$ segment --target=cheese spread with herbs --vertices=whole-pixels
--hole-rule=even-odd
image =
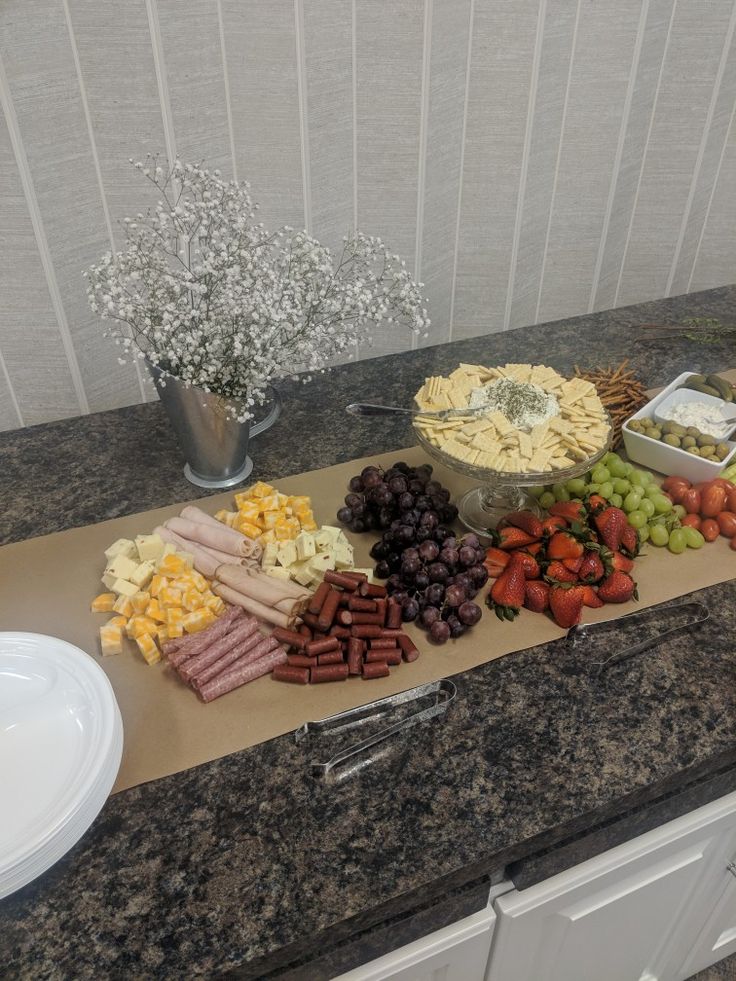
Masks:
[[[696,427],[701,433],[716,437],[722,437],[729,426],[726,422],[716,423],[710,421],[715,418],[725,419],[724,415],[719,406],[698,401],[679,403],[668,409],[667,419],[686,427]]]
[[[544,474],[565,470],[607,448],[611,432],[609,419],[593,384],[581,378],[566,379],[547,365],[507,364],[501,367],[461,364],[448,377],[434,376],[427,379],[414,397],[419,409],[433,411],[450,408],[476,410],[442,419],[418,415],[414,425],[426,439],[452,457],[480,468],[506,473]]]

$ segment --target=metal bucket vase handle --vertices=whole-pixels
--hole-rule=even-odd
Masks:
[[[226,488],[243,482],[252,471],[253,461],[248,455],[249,438],[258,435],[273,425],[281,414],[282,404],[278,391],[270,385],[273,405],[264,419],[253,425],[248,421],[241,423],[231,417],[226,410],[238,404],[222,397],[185,384],[175,377],[147,361],[147,365],[186,461],[184,472],[186,479],[197,486],[209,489]]]

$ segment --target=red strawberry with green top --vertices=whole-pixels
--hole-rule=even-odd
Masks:
[[[584,548],[582,543],[571,534],[565,531],[560,531],[552,535],[547,545],[547,556],[551,559],[576,559],[583,556]]]
[[[578,573],[583,561],[583,556],[576,558],[565,558],[561,560],[564,566],[569,570],[577,574]]]
[[[549,514],[553,516],[559,516],[571,521],[585,521],[586,517],[586,512],[584,507],[580,501],[563,501],[554,503],[549,509]]]
[[[499,619],[514,620],[524,602],[526,595],[526,579],[523,559],[516,555],[511,557],[507,566],[494,584],[486,599],[486,603],[494,610]]]
[[[507,524],[521,529],[534,538],[540,538],[543,532],[542,523],[538,517],[530,511],[522,510],[507,514],[504,519]]]
[[[629,573],[633,570],[634,566],[633,560],[619,552],[613,552],[610,559],[611,569]]]
[[[493,546],[491,546],[486,551],[486,555],[483,563],[488,567],[494,565],[505,568],[509,560],[509,553]]]
[[[548,581],[553,581],[567,583],[576,583],[578,580],[578,574],[570,570],[559,560],[553,560],[548,566],[546,570],[545,577]]]
[[[607,578],[602,581],[598,588],[598,598],[607,603],[623,603],[633,599],[637,599],[636,585],[632,577],[623,571],[614,570]]]
[[[514,556],[518,556],[520,561],[523,565],[526,578],[530,580],[538,579],[541,574],[540,566],[535,558],[525,550],[521,550],[511,553]]]
[[[563,628],[568,629],[580,622],[585,596],[585,587],[581,585],[573,585],[567,588],[563,586],[551,586],[549,598],[550,609],[556,623]]]
[[[588,507],[591,512],[608,506],[608,501],[602,496],[593,492],[588,499]]]
[[[591,608],[599,608],[604,606],[603,602],[597,594],[597,591],[590,585],[586,585],[584,588],[584,606]]]
[[[593,520],[602,542],[613,551],[618,551],[624,531],[628,524],[627,517],[624,511],[615,507],[609,507],[593,516]]]
[[[563,530],[569,527],[569,522],[564,518],[558,515],[552,515],[542,521],[543,534],[551,536],[559,530]]]
[[[626,527],[623,532],[621,538],[621,548],[630,558],[635,558],[640,549],[640,541],[636,529],[627,523]]]
[[[526,582],[526,595],[524,605],[526,608],[534,612],[542,612],[548,608],[549,604],[549,596],[550,588],[549,584],[541,580],[534,580]]]
[[[606,571],[603,563],[600,557],[595,551],[587,550],[584,556],[580,567],[578,571],[578,578],[585,583],[595,583],[604,577]]]
[[[522,547],[534,543],[537,539],[519,528],[512,526],[507,526],[503,528],[496,529],[493,535],[494,541],[500,549],[507,551]]]

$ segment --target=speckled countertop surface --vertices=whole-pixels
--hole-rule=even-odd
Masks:
[[[457,676],[458,698],[443,725],[424,727],[361,775],[336,786],[321,786],[306,776],[291,737],[285,736],[214,762],[114,796],[81,842],[49,872],[0,904],[0,961],[4,978],[213,977],[232,971],[236,977],[327,978],[412,937],[407,919],[434,929],[431,911],[443,904],[446,921],[466,913],[487,889],[488,877],[513,863],[521,880],[535,878],[523,864],[563,843],[578,862],[592,852],[570,844],[599,828],[598,848],[621,839],[620,823],[633,815],[632,835],[645,828],[648,809],[667,821],[681,799],[691,808],[733,788],[736,769],[736,581],[691,594],[709,605],[713,617],[696,634],[673,638],[653,654],[616,666],[598,681],[560,642],[518,653]],[[664,384],[681,371],[736,366],[736,352],[679,342],[639,345],[636,324],[705,315],[734,320],[736,288],[726,288],[343,367],[305,387],[285,385],[286,411],[277,426],[253,443],[254,477],[274,478],[411,443],[410,430],[402,423],[359,425],[342,411],[349,400],[405,402],[427,374],[449,371],[459,361],[498,362],[537,359],[568,372],[573,362],[596,366],[629,357],[648,386]],[[0,540],[9,542],[201,495],[181,477],[181,463],[160,406],[152,404],[0,435]]]

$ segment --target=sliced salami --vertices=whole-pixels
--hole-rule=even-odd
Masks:
[[[251,663],[266,655],[279,646],[277,641],[271,637],[260,638],[256,637],[250,638],[233,648],[224,655],[191,678],[191,684],[195,689],[199,689],[223,672],[227,670],[236,663],[240,664]]]
[[[287,663],[287,653],[280,647],[255,661],[244,664],[237,663],[234,667],[224,672],[202,687],[199,692],[200,698],[205,702],[209,702],[223,695],[272,671],[275,666]]]
[[[255,618],[250,617],[240,621],[226,634],[212,641],[177,667],[181,677],[188,681],[202,670],[217,660],[233,648],[246,641],[257,642],[258,622]]]
[[[212,641],[228,632],[233,624],[244,614],[240,606],[230,606],[213,624],[201,631],[171,640],[164,644],[163,650],[170,662],[175,666],[202,650]]]

